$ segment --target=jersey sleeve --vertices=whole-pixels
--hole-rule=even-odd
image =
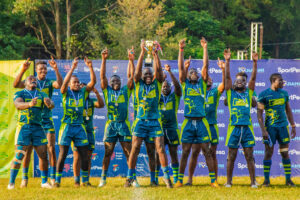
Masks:
[[[24,100],[22,93],[22,91],[19,91],[15,93],[13,100],[14,101],[18,98],[22,98]]]
[[[266,104],[265,99],[265,97],[264,92],[261,92],[258,97],[258,102],[261,103],[265,105]]]

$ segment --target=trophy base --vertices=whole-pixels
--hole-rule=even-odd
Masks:
[[[152,67],[152,59],[150,58],[146,58],[145,61],[145,67]]]

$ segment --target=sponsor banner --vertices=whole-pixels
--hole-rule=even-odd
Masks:
[[[269,76],[273,73],[281,73],[285,81],[285,89],[289,94],[290,103],[296,124],[298,134],[300,134],[300,65],[300,60],[272,60],[259,60],[256,87],[255,91],[257,95],[270,86]],[[101,176],[102,165],[102,161],[104,154],[103,136],[105,123],[107,119],[107,108],[95,109],[94,121],[94,125],[96,141],[95,150],[92,156],[92,161],[91,176]],[[225,94],[222,94],[218,109],[219,142],[217,154],[219,169],[219,175],[226,176],[226,161],[228,149],[225,145],[229,115],[228,107],[224,105]],[[256,166],[256,174],[263,177],[263,166],[264,148],[261,131],[257,119],[257,113],[256,108],[252,108],[251,113],[254,131],[256,138],[256,145],[254,148],[254,154]],[[111,158],[108,176],[126,176],[127,172],[127,167],[126,160],[121,147],[118,143]],[[112,75],[117,74],[121,77],[122,85],[126,84],[127,80],[126,74],[128,61],[124,60],[109,60],[107,63],[107,76],[109,80]],[[290,142],[290,154],[292,162],[292,168],[297,170],[292,170],[292,175],[300,175],[300,137],[298,136]],[[242,71],[246,72],[249,80],[252,70],[252,61],[246,60],[242,61],[232,60],[230,64],[232,80],[235,80],[235,74]],[[56,106],[53,110],[53,117],[55,125],[56,133],[58,133],[63,113],[61,101],[61,95],[59,90],[54,90],[53,97]],[[143,143],[138,159],[136,168],[138,176],[149,176],[148,157]],[[248,171],[242,147],[240,147],[238,153],[235,165],[234,176],[243,176],[248,175]],[[213,87],[217,87],[222,81],[222,72],[217,65],[217,61],[211,60],[209,64],[209,74],[213,80]],[[273,163],[271,173],[272,176],[284,175],[280,153],[278,155],[278,145],[276,143],[273,158]],[[80,60],[77,68],[74,73],[83,82],[88,83],[90,79],[89,76],[89,71],[82,60]],[[208,175],[208,171],[203,154],[200,154],[195,172],[195,176],[204,175]],[[73,158],[71,149],[65,163],[64,176],[73,176]],[[102,97],[104,96],[100,87],[100,72],[101,60],[94,60],[93,64],[97,79],[96,89],[97,89]],[[58,63],[59,70],[64,78],[71,66],[72,60],[59,60]],[[166,64],[170,65],[174,74],[178,78],[177,60],[162,60],[162,65]],[[180,129],[184,118],[184,113],[183,100],[181,100],[178,112],[178,124]],[[202,60],[192,60],[190,67],[196,69],[200,74],[202,65]],[[132,98],[130,98],[129,113],[129,119],[132,124],[133,118],[133,109]],[[48,68],[48,78],[55,79],[55,73],[49,65]],[[35,159],[35,175],[39,175],[38,164],[38,159]],[[177,151],[180,158],[183,153],[180,146]],[[94,92],[89,95],[95,99]],[[167,72],[166,72],[168,81],[171,81]],[[3,113],[8,112],[2,107]],[[169,164],[172,159],[168,156]],[[186,175],[189,172],[186,168]],[[1,137],[0,139],[0,148],[1,146]],[[58,154],[58,146],[56,149]]]

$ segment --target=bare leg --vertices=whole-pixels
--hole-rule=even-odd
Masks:
[[[227,183],[228,185],[232,185],[232,178],[234,166],[234,163],[236,159],[238,149],[236,148],[229,148],[227,159]]]
[[[49,158],[50,167],[55,169],[56,165],[56,160],[55,143],[55,134],[51,134],[50,133],[46,134],[48,142],[47,147]],[[51,182],[54,183],[55,179],[55,170],[51,171],[50,170],[50,174]],[[52,174],[54,175],[51,175]]]
[[[247,147],[249,148],[244,148],[245,157],[246,159],[248,168],[251,181],[251,185],[255,185],[255,166],[253,154],[253,147]]]
[[[188,184],[192,184],[193,180],[193,177],[195,169],[197,165],[197,162],[199,154],[201,150],[201,145],[199,144],[192,144],[192,155],[189,162],[189,167],[188,180]]]
[[[80,182],[80,161],[81,163],[79,152],[78,154],[77,148],[74,152],[73,150],[73,171],[75,179],[75,185],[76,183],[78,187],[80,185],[78,185]]]
[[[218,162],[216,154],[217,146],[218,145],[211,145],[210,148],[213,161],[214,168],[216,180],[217,180],[218,172]]]
[[[27,187],[28,181],[28,173],[29,169],[28,169],[30,164],[32,151],[34,146],[30,145],[26,147],[28,148],[27,149],[24,156],[23,161],[23,173],[21,185],[20,187],[23,188],[23,187]]]

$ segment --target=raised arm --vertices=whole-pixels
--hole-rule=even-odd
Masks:
[[[21,71],[20,72],[15,79],[13,83],[13,87],[16,88],[25,88],[25,81],[22,81],[22,78],[24,74],[29,68],[31,63],[29,62],[30,58],[28,58],[22,65]]]
[[[153,57],[155,57],[154,62],[156,61],[156,64],[154,70],[154,75],[159,82],[162,83],[164,81],[164,77],[162,68],[160,59],[158,53],[157,49],[152,52],[154,52]]]
[[[225,62],[220,60],[218,57],[218,63],[217,63],[220,68],[222,71],[222,81],[219,85],[218,87],[218,91],[221,93],[223,93],[225,88]]]
[[[87,84],[86,89],[88,92],[92,91],[96,83],[97,82],[95,73],[93,69],[92,62],[89,58],[88,60],[88,57],[85,57],[84,60],[85,63],[88,67],[90,71],[90,82]]]
[[[96,95],[97,99],[97,102],[94,103],[94,106],[97,108],[103,108],[104,106],[104,102],[97,89],[96,89],[94,86],[93,91]]]
[[[174,75],[171,70],[171,67],[170,66],[166,64],[165,66],[165,70],[169,72],[171,78],[175,89],[174,91],[177,96],[182,96],[182,92],[181,87],[178,81]]]
[[[226,91],[231,89],[232,87],[232,81],[230,73],[230,65],[229,65],[231,54],[230,49],[226,49],[224,50],[225,66],[225,89]]]
[[[201,41],[201,45],[203,48],[203,66],[201,72],[201,74],[203,81],[207,82],[208,78],[208,65],[209,67],[208,57],[207,42],[203,36],[201,40],[200,43]]]
[[[72,66],[70,70],[65,77],[62,85],[60,89],[62,94],[66,93],[68,88],[68,85],[72,76],[72,75],[78,64],[78,59],[77,57],[73,60],[72,65]]]
[[[265,107],[263,103],[258,102],[257,113],[258,122],[262,132],[263,139],[266,140],[269,138],[269,135],[265,128],[264,123],[263,112]]]
[[[254,91],[255,87],[256,78],[257,70],[257,66],[258,54],[255,52],[253,52],[252,55],[253,63],[253,67],[251,76],[249,81],[248,88]]]
[[[37,103],[37,101],[38,97],[33,98],[30,102],[24,102],[24,100],[23,99],[19,97],[20,98],[16,98],[14,102],[15,106],[18,110],[24,110],[32,107],[36,105]]]
[[[129,71],[130,72],[127,83],[127,86],[130,90],[133,89],[134,85],[133,81],[134,67],[134,59],[135,57],[134,48],[133,45],[131,49],[128,49],[128,56],[129,60],[127,72]]]
[[[56,61],[54,60],[53,56],[51,56],[51,60],[48,61],[49,65],[52,67],[55,72],[56,76],[56,81],[54,81],[52,85],[54,87],[52,88],[59,89],[60,89],[63,81],[61,74],[59,72]]]
[[[188,78],[188,71],[190,66],[191,60],[191,56],[189,56],[189,59],[184,62],[184,71],[185,69],[186,78]]]
[[[291,108],[289,102],[287,102],[286,105],[286,112],[288,120],[291,125],[292,129],[291,133],[291,137],[292,139],[295,138],[296,134],[296,127],[293,116]]]
[[[185,41],[184,39],[180,41],[179,44],[178,62],[179,78],[180,82],[183,83],[185,82],[186,78],[186,73],[184,67],[184,51],[185,45]]]
[[[140,78],[141,80],[142,74],[142,68],[143,62],[145,51],[145,42],[143,39],[141,42],[141,52],[138,60],[136,69],[134,73],[134,79],[135,83],[139,82]]]
[[[106,47],[101,53],[102,57],[102,62],[100,71],[101,87],[102,89],[106,89],[108,85],[108,81],[106,75],[106,61],[108,57],[108,51]]]

